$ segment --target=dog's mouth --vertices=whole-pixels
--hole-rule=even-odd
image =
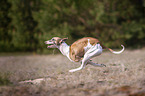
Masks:
[[[55,46],[54,42],[53,42],[50,40],[46,41],[45,40],[45,44],[50,44],[46,47],[48,48],[51,48]]]

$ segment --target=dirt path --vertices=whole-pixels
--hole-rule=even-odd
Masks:
[[[71,62],[65,57],[61,55],[47,55],[13,56],[6,56],[0,57],[0,73],[3,74],[7,74],[8,80],[10,80],[11,84],[6,86],[1,86],[0,89],[0,96],[12,96],[10,95],[17,96],[23,96],[21,95],[30,96],[85,96],[137,96],[141,96],[145,95],[145,50],[128,50],[123,53],[124,54],[116,55],[115,55],[109,52],[105,52],[100,56],[93,59],[94,63],[95,62],[106,64],[106,67],[94,67],[90,65],[89,65],[84,69],[80,71],[73,73],[71,73],[67,72],[71,69],[79,67],[80,65],[79,63],[75,63],[75,64]],[[121,71],[124,66],[125,71]],[[3,76],[2,74],[1,77]],[[22,82],[25,81],[27,82]]]

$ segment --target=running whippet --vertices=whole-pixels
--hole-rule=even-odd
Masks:
[[[114,51],[113,50],[102,45],[100,41],[98,39],[90,37],[86,37],[78,40],[75,42],[70,46],[65,43],[65,41],[69,38],[64,38],[54,37],[50,40],[44,42],[47,44],[52,44],[47,47],[48,48],[58,48],[61,52],[63,55],[67,56],[70,61],[75,62],[81,62],[81,66],[75,69],[69,70],[69,72],[73,72],[83,69],[88,64],[95,66],[99,66],[101,67],[105,66],[104,64],[100,64],[94,63],[90,60],[91,58],[99,55],[102,53],[103,49],[107,49],[113,53],[115,54],[119,54],[123,52],[125,48],[123,47],[125,46],[121,45],[123,48],[122,50],[118,52]]]

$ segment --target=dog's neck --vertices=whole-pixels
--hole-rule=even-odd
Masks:
[[[69,47],[71,46],[68,46],[64,41],[62,44],[58,46],[58,48],[61,52],[63,55],[67,55],[69,51]]]
[[[64,42],[62,44],[58,46],[58,48],[63,55],[67,56],[69,60],[73,62],[70,58],[69,55],[70,50],[70,46],[68,45]]]

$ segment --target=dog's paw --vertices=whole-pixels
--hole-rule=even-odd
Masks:
[[[101,64],[102,67],[106,67],[106,65],[105,64]]]
[[[74,72],[79,70],[77,69],[73,69],[69,70],[69,72]]]
[[[69,72],[75,72],[75,70],[71,69],[73,70],[69,70]]]

